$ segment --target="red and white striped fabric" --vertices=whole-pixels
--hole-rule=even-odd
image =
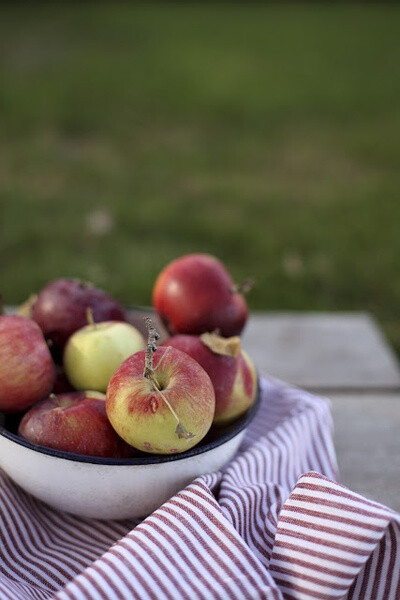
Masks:
[[[332,439],[332,423],[328,401],[276,382],[262,380],[262,405],[237,456],[224,471],[200,477],[143,521],[100,522],[57,512],[24,493],[4,476],[0,476],[0,600],[95,600],[202,599],[347,600],[400,600],[400,516],[382,505],[365,499],[336,483],[336,463]]]

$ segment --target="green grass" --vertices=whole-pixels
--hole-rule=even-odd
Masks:
[[[48,280],[60,276],[80,276],[102,286],[129,304],[149,304],[154,277],[168,260],[188,252],[205,251],[221,257],[238,281],[250,274],[258,281],[248,300],[253,310],[371,310],[395,346],[400,352],[400,81],[399,6],[383,4],[169,4],[89,3],[64,5],[35,3],[31,5],[2,5],[0,12],[0,289],[7,303],[18,303]],[[96,234],[90,228],[90,213],[103,210],[111,222],[111,230]]]

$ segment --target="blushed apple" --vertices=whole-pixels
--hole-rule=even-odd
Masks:
[[[52,394],[32,407],[23,417],[17,433],[32,443],[67,452],[92,456],[116,458],[122,458],[130,456],[134,451],[117,434],[110,424],[106,414],[105,403],[105,395],[94,391],[68,393],[56,395]]]
[[[120,321],[126,321],[124,310],[118,302],[104,291],[86,282],[75,279],[62,278],[53,281],[46,285],[38,294],[32,309],[32,317],[40,326],[46,339],[51,341],[51,351],[58,358],[63,349],[68,338],[77,330],[86,325],[87,321],[87,308],[91,309],[94,321],[99,322],[111,320]]]
[[[189,254],[173,261],[164,268],[156,279],[153,291],[153,304],[170,334],[182,333],[193,334],[200,334],[204,332],[211,332],[218,329],[223,336],[227,337],[241,334],[248,316],[248,310],[246,302],[240,291],[240,286],[236,286],[224,265],[214,257],[206,254]]]
[[[17,412],[22,411],[49,394],[52,389],[56,376],[55,367],[49,350],[39,326],[33,321],[21,316],[13,315],[0,316],[0,410],[6,412]]]
[[[149,337],[147,350],[136,353],[123,362],[113,375],[108,386],[106,396],[106,406],[108,418],[116,431],[127,443],[145,452],[167,454],[182,452],[196,445],[207,433],[212,423],[215,407],[215,394],[210,378],[201,366],[188,355],[172,347],[161,347],[157,349]]]
[[[257,388],[257,377],[255,368],[250,358],[241,348],[239,337],[223,338],[215,334],[204,334],[200,336],[180,334],[170,338],[166,344],[185,352],[198,362],[209,375],[214,387],[216,402],[214,424],[224,425],[237,418],[249,409],[255,399]]]
[[[145,342],[143,337],[136,328],[127,323],[115,321],[105,321],[107,322],[89,324],[75,332],[69,339],[65,347],[63,358],[64,369],[68,379],[74,388],[81,390],[89,389],[105,392],[111,376],[120,364],[131,355],[145,347]]]

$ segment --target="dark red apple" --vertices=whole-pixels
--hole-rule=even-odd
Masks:
[[[257,385],[256,370],[249,356],[241,349],[239,337],[223,338],[215,334],[204,334],[199,336],[181,334],[172,337],[166,342],[166,346],[171,346],[186,353],[198,362],[208,374],[213,384],[216,398],[216,406],[214,420],[214,424],[224,425],[242,415],[253,403],[256,395]]]
[[[75,392],[56,395],[52,394],[32,407],[24,416],[19,426],[18,433],[32,443],[63,451],[91,456],[120,458],[131,456],[135,449],[126,444],[117,434],[112,427],[106,415],[105,396],[99,392],[86,392]]]
[[[44,287],[39,293],[33,307],[32,317],[40,326],[46,339],[51,341],[51,350],[55,355],[60,354],[67,340],[74,332],[87,324],[87,309],[90,308],[92,313],[94,322],[100,322],[109,320],[126,321],[125,313],[120,303],[103,291],[88,283],[75,279],[62,278],[53,281]]]
[[[41,330],[35,322],[27,318],[15,315],[0,316],[0,410],[6,412],[16,412],[23,411],[36,402],[48,395],[52,388],[56,377],[55,366]]]
[[[173,261],[162,270],[157,279],[153,291],[153,305],[170,333],[174,334],[178,333],[199,334],[213,331],[218,329],[222,336],[228,337],[240,334],[247,320],[248,310],[246,302],[242,294],[238,292],[231,277],[225,267],[219,260],[212,256],[204,254],[189,254]]]

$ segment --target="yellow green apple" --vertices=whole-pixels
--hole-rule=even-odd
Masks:
[[[106,321],[101,323],[91,323],[75,332],[68,340],[64,351],[63,360],[64,368],[67,378],[75,389],[82,390],[90,389],[105,392],[111,376],[123,361],[131,355],[144,348],[145,344],[143,336],[136,328],[126,322],[112,321]]]
[[[111,378],[106,394],[106,408],[108,417],[115,430],[127,443],[144,452],[164,454],[180,453],[196,445],[206,434],[211,427],[215,408],[215,394],[210,378],[202,367],[187,354],[174,348],[162,346],[154,351],[154,363],[150,368],[146,369],[146,351],[140,351],[124,361]]]

